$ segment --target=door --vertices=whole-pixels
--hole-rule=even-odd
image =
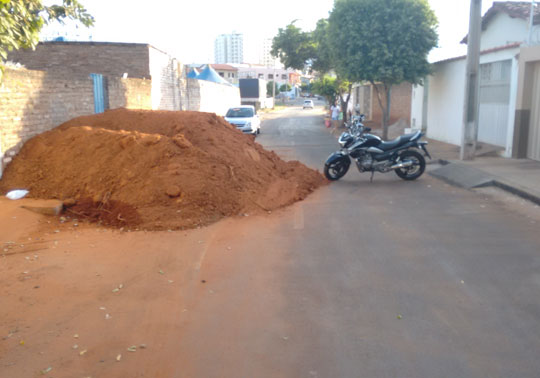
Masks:
[[[506,147],[506,142],[508,123],[510,95],[510,80],[512,63],[511,59],[502,61],[484,64],[480,66],[479,110],[478,141],[502,147]]]
[[[103,113],[108,106],[108,97],[105,84],[105,80],[103,76],[104,75],[92,73],[90,75],[93,81],[94,103],[94,109],[95,113]]]
[[[527,158],[540,161],[540,63],[535,63],[534,74],[532,94],[531,111],[528,140]]]

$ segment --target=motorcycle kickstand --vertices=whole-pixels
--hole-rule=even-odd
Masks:
[[[374,175],[374,171],[375,170],[371,171],[370,183],[372,183]]]

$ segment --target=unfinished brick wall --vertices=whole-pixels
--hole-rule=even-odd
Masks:
[[[13,51],[8,54],[8,61],[20,63],[27,69],[49,71],[47,72],[58,71],[68,76],[79,75],[86,75],[90,73],[98,73],[108,77],[122,77],[126,72],[129,78],[145,78],[150,79],[149,54],[150,44],[137,44],[98,42],[40,42],[35,50],[27,49]]]
[[[133,78],[129,79],[116,78],[114,79],[108,79],[109,106],[111,109],[123,107],[130,109],[152,109],[152,100],[151,95],[152,83],[150,80]]]
[[[23,143],[34,136],[51,129],[66,121],[75,117],[94,113],[93,81],[89,76],[68,76],[53,72],[47,72],[23,69],[7,68],[3,80],[0,84],[0,176],[3,168],[19,150]],[[141,79],[126,79],[117,78],[109,80],[109,103],[111,108],[121,107],[151,109],[151,81]]]
[[[0,146],[7,162],[17,152],[25,141],[66,121],[74,116],[92,114],[94,110],[93,91],[93,84],[91,79],[87,77],[75,77],[68,79],[60,75],[23,69],[11,69],[7,68],[0,87]]]
[[[57,72],[70,77],[74,75],[87,75],[93,73],[102,74],[110,82],[115,79],[127,76],[128,79],[135,78],[151,80],[151,108],[163,110],[179,110],[186,109],[182,101],[185,90],[184,67],[173,57],[167,53],[147,44],[95,42],[82,42],[61,41],[57,42],[40,42],[35,50],[20,50],[12,52],[8,56],[8,60],[22,64],[25,68],[50,72]],[[147,107],[145,101],[143,108]]]

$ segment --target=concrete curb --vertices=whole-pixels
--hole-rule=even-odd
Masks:
[[[446,182],[452,185],[468,189],[492,186],[496,187],[530,201],[540,206],[540,194],[535,193],[532,189],[526,188],[508,180],[486,172],[480,169],[456,162],[439,159],[439,163],[443,166],[428,173],[431,176]]]

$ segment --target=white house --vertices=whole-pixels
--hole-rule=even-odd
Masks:
[[[540,107],[540,101],[526,101],[535,95],[540,97],[540,79],[535,78],[540,75],[540,68],[536,69],[536,58],[540,59],[540,11],[537,6],[534,13],[533,42],[530,46],[526,46],[529,33],[530,2],[495,2],[482,18],[481,47],[479,81],[479,122],[478,141],[501,147],[504,156],[540,160],[540,115],[536,109]],[[465,90],[466,56],[461,56],[433,63],[434,73],[426,79],[424,86],[413,86],[411,109],[411,127],[426,130],[428,137],[456,145],[461,145]],[[466,37],[462,42],[466,44]]]

